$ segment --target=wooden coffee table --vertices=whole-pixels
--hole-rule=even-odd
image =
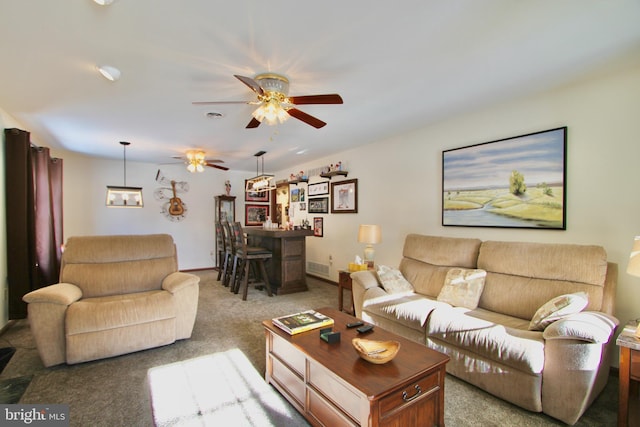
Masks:
[[[359,335],[355,329],[347,329],[346,324],[357,319],[330,307],[316,310],[334,319],[333,331],[341,331],[341,342],[330,344],[320,339],[318,329],[291,336],[273,325],[270,319],[263,321],[266,335],[266,365],[265,380],[276,388],[313,426],[444,426],[444,397],[445,365],[450,360],[448,356],[406,339],[377,327],[371,332]],[[402,346],[393,361],[380,365],[369,363],[359,357],[351,342],[354,337],[376,340],[397,340]]]

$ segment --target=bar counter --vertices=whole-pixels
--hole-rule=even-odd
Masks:
[[[268,229],[247,227],[242,230],[247,234],[249,245],[262,247],[271,251],[273,255],[272,259],[265,263],[272,290],[278,294],[286,294],[308,290],[306,279],[306,250],[305,237],[313,235],[313,230],[307,229],[293,230]]]

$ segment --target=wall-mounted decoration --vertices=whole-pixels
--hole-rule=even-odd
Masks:
[[[269,209],[269,205],[263,205],[245,204],[245,226],[261,226],[266,220],[269,215],[270,217]]]
[[[313,220],[313,226],[314,236],[321,237],[323,237],[323,218],[321,217],[314,217]]]
[[[331,197],[332,198],[331,213],[357,213],[357,179],[353,179],[349,180],[345,180],[338,182],[331,182]]]
[[[310,197],[323,195],[328,194],[329,194],[329,182],[324,181],[326,182],[322,182],[308,185],[308,194]]]
[[[245,193],[245,201],[256,202],[269,202],[270,198],[270,195],[271,191],[266,191],[258,192],[252,191],[248,191],[246,192]],[[245,189],[247,185],[247,183],[249,180],[245,180]]]
[[[186,217],[188,209],[186,203],[182,201],[178,194],[188,192],[189,186],[186,181],[178,181],[172,180],[164,176],[162,172],[159,169],[156,175],[156,181],[164,187],[157,188],[154,192],[154,198],[162,203],[161,208],[161,214],[169,220],[173,222],[182,221]]]
[[[550,229],[566,230],[566,159],[567,127],[558,128],[455,149],[442,151],[442,226],[496,227]]]
[[[305,211],[306,209],[306,203],[302,202],[299,205],[300,211]]]
[[[308,213],[328,213],[329,200],[328,196],[319,198],[310,199],[309,202]]]
[[[290,201],[293,203],[299,202],[299,195],[300,189],[298,188],[292,188],[290,191]]]

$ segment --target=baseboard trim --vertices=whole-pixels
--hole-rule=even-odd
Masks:
[[[324,277],[317,276],[312,274],[306,273],[307,276],[326,283],[331,284],[335,286],[338,286],[338,283]]]

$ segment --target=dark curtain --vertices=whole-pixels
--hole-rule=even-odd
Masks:
[[[62,193],[63,159],[51,158],[48,148],[37,147],[31,144],[29,132],[16,129],[5,129],[5,182],[7,245],[7,265],[9,297],[9,319],[25,318],[27,314],[26,305],[22,300],[23,295],[35,289],[58,282],[63,237],[62,228]]]

